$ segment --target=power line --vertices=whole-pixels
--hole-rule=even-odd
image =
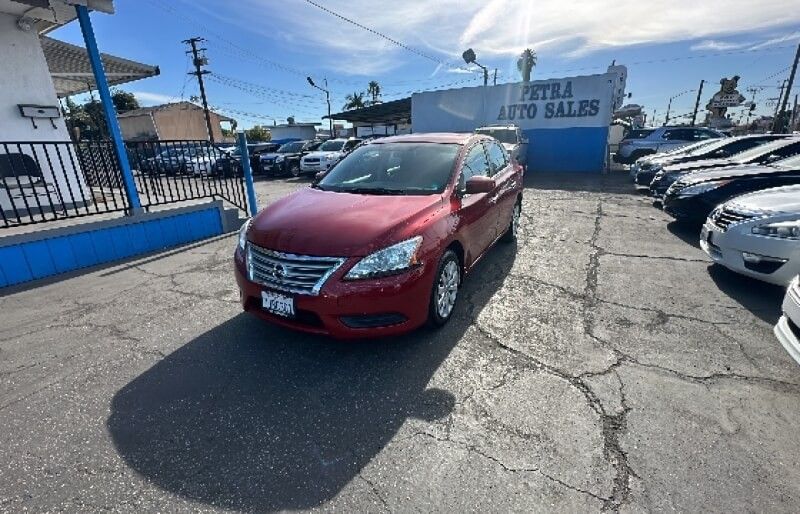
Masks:
[[[319,4],[312,0],[304,0],[309,4],[339,19],[373,34],[405,50],[436,63],[448,67],[454,67],[472,72],[477,71],[471,69],[449,63],[429,54],[421,51],[383,33],[362,24]]]

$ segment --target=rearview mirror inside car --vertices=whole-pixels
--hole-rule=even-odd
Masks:
[[[492,178],[484,176],[471,176],[466,182],[465,193],[467,194],[486,193],[492,191],[496,186],[495,182]]]

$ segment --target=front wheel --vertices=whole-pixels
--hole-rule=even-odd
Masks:
[[[299,164],[295,162],[290,165],[288,171],[290,176],[295,178],[300,176],[301,172]]]
[[[511,220],[508,227],[506,231],[502,236],[501,241],[505,243],[512,243],[517,240],[521,215],[521,206],[520,202],[516,202],[513,209],[512,214]]]
[[[429,320],[430,324],[436,327],[443,326],[449,321],[455,306],[457,300],[459,287],[461,282],[461,267],[458,258],[454,252],[448,249],[440,259],[436,275],[431,294],[429,310]]]

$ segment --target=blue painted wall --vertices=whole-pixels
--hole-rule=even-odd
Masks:
[[[523,131],[529,141],[527,157],[530,171],[551,172],[567,172],[600,173],[604,170],[608,135],[608,127],[575,127],[558,129],[529,129]]]
[[[222,234],[223,227],[219,209],[214,207],[170,216],[136,222],[130,224],[92,229],[82,232],[48,238],[45,232],[42,239],[0,247],[0,288],[53,275],[164,249]]]

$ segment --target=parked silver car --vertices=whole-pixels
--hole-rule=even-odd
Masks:
[[[638,159],[647,155],[666,151],[690,144],[709,139],[727,137],[723,133],[709,128],[685,126],[665,126],[654,129],[643,137],[625,138],[620,142],[618,151],[614,156],[615,163],[632,164]]]
[[[800,277],[795,277],[787,289],[782,306],[782,315],[774,328],[774,332],[778,339],[793,359],[800,364]]]

